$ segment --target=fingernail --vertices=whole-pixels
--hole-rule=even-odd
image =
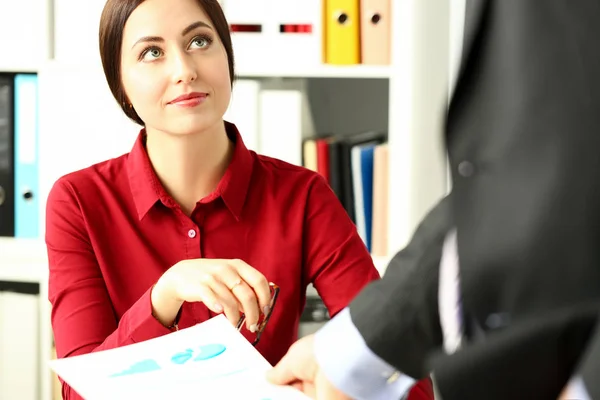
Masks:
[[[266,306],[263,308],[263,312],[265,316],[269,314],[270,308],[269,306]]]
[[[257,331],[257,324],[252,324],[249,329],[251,333],[252,332],[253,333]]]
[[[215,303],[214,306],[215,311],[218,312],[222,312],[223,310],[223,308],[221,304],[217,303]]]

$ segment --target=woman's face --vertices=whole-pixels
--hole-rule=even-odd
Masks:
[[[175,135],[183,135],[201,132],[221,122],[231,97],[231,87],[227,55],[212,23],[196,0],[146,0],[135,9],[127,21],[123,33],[121,64],[122,82],[127,98],[149,131],[156,130]]]

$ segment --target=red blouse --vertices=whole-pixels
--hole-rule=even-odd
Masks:
[[[63,176],[54,185],[47,200],[46,239],[49,261],[49,299],[52,305],[52,323],[57,353],[60,358],[113,348],[145,340],[169,333],[151,314],[150,288],[169,267],[184,259],[203,258],[238,258],[253,266],[282,289],[272,316],[256,348],[272,365],[280,360],[297,337],[299,318],[304,306],[307,285],[312,282],[332,315],[344,308],[365,284],[379,277],[371,258],[347,214],[325,181],[315,172],[274,159],[258,155],[246,148],[235,126],[226,122],[228,136],[236,144],[232,161],[214,193],[198,202],[191,217],[186,216],[157,180],[145,149],[142,129],[130,153]],[[186,328],[215,316],[202,303],[183,303],[179,328]],[[68,385],[63,385],[63,398],[68,399],[80,398]]]

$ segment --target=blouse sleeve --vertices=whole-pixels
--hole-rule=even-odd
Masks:
[[[304,227],[304,249],[305,269],[307,281],[313,283],[332,316],[348,305],[367,283],[379,278],[379,274],[374,266],[372,258],[358,233],[357,229],[340,202],[323,177],[317,174],[309,193],[306,207]]]
[[[150,289],[117,321],[87,230],[76,195],[71,185],[63,178],[54,185],[48,197],[46,209],[46,241],[49,264],[49,298],[52,308],[51,319],[58,359],[117,347],[142,341],[171,332],[152,316]],[[63,382],[63,399],[81,399],[81,397]]]

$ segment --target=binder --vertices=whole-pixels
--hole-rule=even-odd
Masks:
[[[372,221],[371,252],[373,256],[384,257],[388,257],[388,207],[389,185],[389,178],[388,143],[377,145],[374,152],[373,169],[373,202]]]
[[[323,32],[322,13],[322,0],[270,0],[270,14],[276,28],[272,43],[273,47],[271,51],[277,63],[294,66],[317,66],[322,64],[322,40]]]
[[[271,49],[272,39],[276,31],[276,25],[272,19],[268,0],[226,0],[223,5],[223,11],[228,21],[231,34],[232,44],[235,58],[236,68],[241,71],[248,70],[264,69],[265,63],[271,60],[276,60],[278,55],[273,53],[273,49]]]
[[[12,75],[8,74],[0,74],[0,236],[14,236],[15,215],[14,210],[14,113],[13,100],[14,102],[14,79]]]
[[[15,140],[14,166],[15,184],[14,196],[15,212],[15,237],[22,238],[37,238],[39,225],[39,206],[37,147],[38,133],[38,125],[37,76],[33,74],[20,74],[15,76],[15,114],[14,124]]]
[[[387,133],[375,131],[368,131],[362,133],[339,137],[332,141],[329,154],[330,158],[330,168],[332,188],[337,195],[347,212],[352,221],[356,223],[354,188],[352,169],[351,153],[353,147],[370,142],[381,144],[387,140]]]
[[[302,165],[306,168],[315,172],[317,172],[318,168],[317,153],[317,144],[316,139],[312,138],[304,139],[303,146],[303,150]]]
[[[361,42],[361,63],[372,65],[390,65],[391,27],[391,0],[361,0],[360,8],[361,20],[360,30],[361,34],[360,40]]]
[[[356,64],[360,64],[360,27],[359,0],[324,0],[325,4],[325,63],[330,64],[345,65]]]
[[[260,153],[264,155],[279,159],[292,164],[302,166],[303,140],[315,136],[316,132],[308,101],[308,97],[306,80],[300,79],[264,81],[260,95]]]
[[[239,131],[247,148],[257,152],[259,151],[259,95],[261,87],[260,81],[248,79],[237,79],[234,83],[230,103],[224,115],[224,120],[235,124]]]
[[[329,140],[324,138],[316,140],[317,166],[317,172],[321,174],[329,184],[330,179],[329,156]]]
[[[369,142],[364,144],[353,146],[351,150],[351,160],[353,189],[355,214],[357,230],[365,245],[369,251],[371,251],[372,221],[373,180],[373,155],[375,147],[378,143],[374,142]]]

